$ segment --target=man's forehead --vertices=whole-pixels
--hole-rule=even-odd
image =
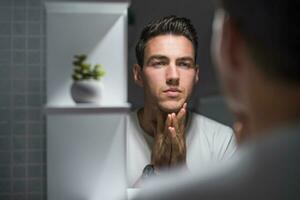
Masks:
[[[182,35],[176,35],[168,34],[166,35],[160,35],[150,38],[146,43],[145,48],[154,47],[156,47],[156,45],[165,45],[180,44],[184,44],[186,46],[193,46],[192,42],[186,37]]]
[[[149,57],[148,56],[148,60],[156,60],[154,59],[161,60],[167,60],[171,59],[166,55],[162,55],[158,54],[154,55],[156,54],[153,55]],[[192,61],[194,60],[192,56],[182,56],[180,57],[176,57],[176,60],[192,60]]]
[[[194,58],[194,48],[192,42],[184,36],[170,35],[162,35],[151,38],[147,43],[146,43],[144,55],[148,60],[151,57],[160,57],[162,58],[163,56],[168,58],[173,57],[175,56],[176,58],[183,57],[189,57]]]

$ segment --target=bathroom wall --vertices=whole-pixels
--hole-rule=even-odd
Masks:
[[[44,56],[44,43],[45,35],[44,27],[45,23],[44,16],[44,8],[42,0],[1,0],[0,3],[0,200],[26,200],[45,199],[45,172],[46,168],[45,161],[45,125],[42,113],[42,107],[45,98],[44,71],[45,67]]]

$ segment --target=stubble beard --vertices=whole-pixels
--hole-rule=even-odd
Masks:
[[[167,100],[159,101],[157,105],[158,110],[159,110],[164,113],[178,113],[179,111],[182,107],[184,103],[181,98],[179,99]]]

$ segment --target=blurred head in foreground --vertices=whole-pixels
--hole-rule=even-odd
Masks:
[[[237,118],[242,124],[247,137],[251,137],[258,133],[261,133],[276,126],[292,121],[300,117],[300,52],[299,48],[300,44],[300,23],[297,16],[298,1],[294,0],[249,0],[245,1],[235,0],[218,0],[213,27],[212,52],[220,79],[222,88],[227,98],[227,102],[230,108]]]

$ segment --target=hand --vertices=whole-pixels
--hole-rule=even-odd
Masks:
[[[164,117],[162,113],[158,111],[156,118],[157,122],[153,124],[156,125],[153,127],[154,131],[154,144],[152,148],[151,160],[151,164],[153,164],[154,165],[156,169],[167,168],[165,167],[169,166],[171,154],[171,141],[168,132],[168,127],[171,126],[171,119],[170,115],[168,115],[165,123],[163,123],[164,121]]]
[[[172,166],[185,165],[186,163],[186,146],[184,130],[185,130],[186,112],[186,102],[180,110],[177,115],[174,113],[167,115],[166,123],[163,123],[163,116],[160,114],[157,115],[157,120],[153,147],[152,151],[151,162],[155,167],[159,169],[165,167],[163,168],[168,168]]]
[[[250,138],[250,132],[247,118],[246,117],[242,115],[238,115],[237,119],[238,119],[233,125],[233,129],[237,140],[237,144],[240,145],[246,141],[249,136]]]
[[[169,127],[169,131],[171,138],[171,146],[172,144],[171,153],[171,157],[170,166],[186,165],[186,149],[185,132],[186,110],[186,103],[185,103],[176,116],[175,112],[171,114],[171,126]]]

